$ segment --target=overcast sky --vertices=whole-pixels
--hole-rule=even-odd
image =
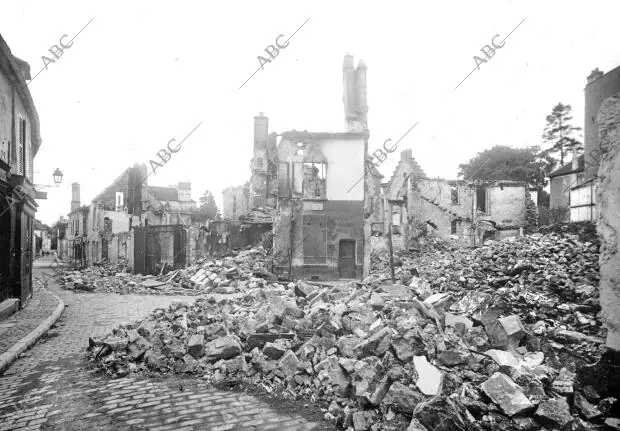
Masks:
[[[209,188],[221,206],[221,190],[248,180],[253,138],[253,117],[261,111],[269,117],[269,130],[343,131],[342,60],[347,51],[367,64],[370,150],[380,147],[387,138],[395,141],[414,124],[418,124],[379,169],[389,179],[402,149],[410,148],[427,175],[456,178],[458,166],[483,150],[498,144],[520,147],[540,144],[546,116],[558,102],[572,105],[576,125],[583,127],[583,90],[588,74],[597,67],[606,72],[620,65],[620,1],[402,1],[216,2],[194,1],[57,1],[1,0],[0,32],[14,54],[30,64],[33,77],[44,66],[42,56],[66,34],[65,43],[95,18],[74,40],[73,46],[29,84],[40,118],[43,145],[35,160],[35,183],[52,184],[52,171],[58,167],[65,174],[62,186],[48,190],[48,200],[39,201],[38,218],[49,225],[70,210],[71,182],[80,182],[82,204],[87,203],[134,162],[147,163],[173,138],[180,142],[198,123],[202,123],[169,162],[148,178],[148,184],[164,186],[191,180],[193,199]],[[309,18],[284,51],[238,89],[259,66],[258,57],[280,34],[289,37]],[[475,68],[474,56],[497,35],[502,39],[518,26],[500,50],[455,90],[456,86]]]

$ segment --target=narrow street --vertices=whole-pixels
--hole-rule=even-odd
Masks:
[[[259,430],[278,429],[297,430],[326,429],[300,415],[277,410],[258,398],[241,393],[216,389],[199,380],[181,378],[174,376],[163,379],[132,377],[111,379],[89,370],[84,354],[90,336],[102,336],[120,323],[141,318],[157,307],[166,307],[174,301],[194,301],[193,297],[171,296],[76,294],[59,289],[50,282],[49,286],[67,305],[56,327],[20,358],[0,378],[0,430],[34,430],[38,429],[71,430],[154,430],[208,429],[217,430],[248,429]],[[40,280],[42,271],[48,271],[49,257],[35,261],[35,277]]]
[[[388,7],[378,2],[218,2],[98,2],[23,0],[3,3],[0,17],[0,430],[103,430],[620,431],[620,57],[618,53],[620,2],[503,2],[395,2]]]

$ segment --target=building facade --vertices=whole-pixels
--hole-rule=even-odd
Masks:
[[[4,39],[0,35],[0,301],[11,298],[18,298],[22,307],[32,295],[33,224],[37,207],[35,200],[37,196],[33,183],[33,160],[40,146],[39,118],[27,84],[31,78],[29,65],[12,54]]]
[[[274,224],[274,261],[276,273],[295,277],[324,280],[331,279],[354,279],[363,277],[364,259],[364,205],[365,191],[363,178],[368,136],[367,132],[321,133],[295,132],[284,132],[278,147],[278,204]]]
[[[608,149],[602,146],[599,139],[599,126],[597,120],[598,113],[604,100],[620,92],[620,66],[605,74],[597,68],[588,76],[586,86],[584,90],[585,99],[584,138],[584,153],[580,155],[573,154],[573,160],[550,174],[550,206],[552,222],[596,220],[597,216],[596,203],[596,189],[598,182],[598,174],[601,157]]]

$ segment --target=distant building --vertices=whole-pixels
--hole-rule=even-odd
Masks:
[[[436,236],[446,240],[454,240],[462,244],[479,245],[486,239],[500,239],[521,234],[521,230],[527,226],[526,202],[528,198],[535,202],[536,197],[532,197],[526,183],[518,181],[469,181],[428,178],[413,158],[411,150],[404,150],[389,183],[384,188],[384,216],[383,223],[373,223],[373,233],[375,237],[388,235],[390,223],[392,227],[392,241],[394,249],[407,249],[415,244],[415,239],[424,232],[431,232]],[[373,239],[377,246],[381,247],[381,241]]]
[[[597,216],[596,205],[596,189],[598,182],[598,173],[601,157],[605,149],[601,147],[599,140],[599,126],[597,120],[598,113],[604,100],[611,96],[620,93],[620,66],[605,74],[596,68],[588,77],[585,89],[584,150],[582,155],[573,155],[573,160],[551,173],[550,208],[553,222],[570,221],[596,220]]]
[[[93,199],[89,205],[80,206],[80,186],[76,182],[72,186],[72,209],[68,217],[67,239],[69,244],[69,258],[83,265],[87,265],[97,262],[117,263],[130,258],[133,252],[131,230],[136,227],[153,226],[190,225],[192,212],[196,210],[196,202],[191,199],[191,183],[181,182],[175,187],[160,187],[146,185],[146,165],[138,165],[129,168],[109,186]]]

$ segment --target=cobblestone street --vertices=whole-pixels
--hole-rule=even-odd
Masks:
[[[50,287],[67,305],[64,314],[53,329],[13,364],[0,378],[0,430],[20,429],[103,430],[114,429],[153,430],[210,429],[214,430],[243,429],[283,429],[292,430],[327,429],[329,425],[292,413],[273,408],[270,404],[256,397],[241,393],[213,388],[198,379],[173,377],[160,379],[137,377],[111,379],[88,370],[84,353],[90,336],[102,336],[119,323],[143,317],[156,307],[166,307],[173,301],[194,301],[193,297],[84,294],[76,294],[59,289],[50,283]],[[43,268],[35,268],[35,276],[39,275]]]

